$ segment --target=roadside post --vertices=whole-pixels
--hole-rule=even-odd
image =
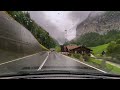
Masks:
[[[105,56],[105,51],[102,52],[103,59],[101,63],[101,67],[104,68],[106,67],[106,63]]]

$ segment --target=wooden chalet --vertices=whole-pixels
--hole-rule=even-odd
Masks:
[[[92,50],[84,46],[70,45],[66,46],[61,46],[61,51],[64,52],[75,53],[86,54],[90,55],[91,52],[92,54]]]
[[[75,48],[70,50],[70,53],[75,53],[86,54],[90,55],[92,52],[92,50],[84,46],[79,46]]]

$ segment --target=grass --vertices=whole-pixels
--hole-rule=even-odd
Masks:
[[[56,46],[55,49],[57,52],[60,52],[61,50],[60,46]]]
[[[120,67],[115,66],[107,63],[106,65],[108,68],[112,68],[111,71],[111,73],[116,74],[120,74]]]
[[[107,48],[109,44],[106,44],[102,45],[94,47],[90,47],[93,51],[94,55],[98,55],[99,53],[99,55],[103,52],[101,51],[106,51]]]
[[[95,56],[100,56],[102,52],[102,51],[106,51],[107,47],[108,47],[109,43],[107,44],[101,45],[94,47],[89,47],[92,49]],[[118,67],[114,65],[107,63],[106,62],[106,67],[105,68],[101,68],[101,69],[109,71],[111,73],[116,74],[120,74],[120,67]],[[102,62],[102,61],[91,58],[89,61],[89,63],[94,65],[98,67],[100,67]]]
[[[48,49],[42,45],[40,43],[40,48],[41,46],[42,50],[50,50]]]
[[[102,69],[110,73],[115,74],[119,74],[120,76],[120,67],[113,65],[110,64],[106,62],[105,68],[102,68],[101,65],[102,61],[101,60],[97,60],[93,58],[89,58],[91,59],[87,62],[94,65],[98,68]]]
[[[71,54],[70,56],[71,58],[75,58],[81,61],[83,61],[82,55],[78,54]]]
[[[120,67],[110,64],[106,62],[105,67],[106,68],[102,68],[101,66],[102,60],[98,60],[94,58],[90,58],[87,62],[84,63],[86,63],[100,69],[110,73],[112,74],[116,74],[120,75]],[[82,59],[84,58],[80,57],[81,58],[77,60],[84,61]],[[72,54],[71,58],[75,58]]]
[[[90,58],[89,62],[92,62],[97,64],[101,64],[101,61],[99,60],[93,59],[95,58]]]

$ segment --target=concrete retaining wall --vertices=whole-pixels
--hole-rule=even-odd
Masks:
[[[39,43],[31,33],[30,31],[29,31],[24,27],[12,18],[9,15],[2,11],[0,11],[0,49],[3,50],[15,53],[19,53],[23,55],[23,56],[35,53],[42,51],[42,49],[39,44]]]

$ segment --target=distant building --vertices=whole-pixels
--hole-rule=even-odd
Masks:
[[[75,53],[86,54],[90,55],[91,52],[92,54],[92,50],[84,46],[71,45],[63,46],[62,44],[61,48],[61,52]]]
[[[61,45],[61,52],[69,52],[70,50],[75,48],[79,46],[75,45],[66,45],[68,46]]]
[[[75,53],[86,54],[90,55],[92,52],[92,50],[84,46],[79,46],[75,48],[70,50],[70,53]]]
[[[68,50],[66,46],[62,45],[61,46],[61,52],[68,52]]]

